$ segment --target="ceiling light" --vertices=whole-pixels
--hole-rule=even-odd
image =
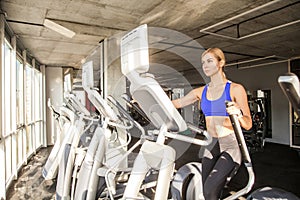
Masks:
[[[48,28],[67,37],[70,38],[72,38],[75,34],[76,33],[72,31],[52,21],[48,19],[45,19],[43,25]]]

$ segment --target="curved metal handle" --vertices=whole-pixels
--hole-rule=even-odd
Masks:
[[[134,120],[127,112],[113,96],[109,95],[107,98],[107,100],[108,100],[122,113],[126,118],[132,122],[134,122]]]
[[[212,140],[211,136],[209,135],[207,131],[204,131],[200,133],[204,136],[205,136],[206,139],[199,139],[191,137],[190,137],[176,133],[175,135],[175,133],[167,132],[166,131],[165,136],[175,139],[190,143],[191,143],[201,146],[206,146],[210,144]]]
[[[121,106],[119,102],[114,99],[110,94],[107,98],[107,100],[108,100],[115,106],[116,106],[119,111],[121,111],[121,112],[127,119],[128,120],[133,124],[141,131],[141,135],[145,136],[145,131],[141,126],[141,125],[134,120],[127,112],[123,107],[124,106]]]

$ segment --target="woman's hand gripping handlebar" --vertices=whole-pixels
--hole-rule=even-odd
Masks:
[[[229,115],[230,120],[233,128],[234,130],[235,135],[239,145],[243,156],[244,161],[250,164],[251,160],[247,147],[243,134],[238,118],[237,114],[231,114],[233,115]],[[226,107],[229,107],[233,105],[230,101],[226,101],[225,103]]]

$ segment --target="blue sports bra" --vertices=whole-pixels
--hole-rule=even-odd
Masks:
[[[229,80],[226,84],[225,89],[223,92],[222,96],[218,99],[214,100],[208,100],[207,97],[207,91],[208,85],[205,86],[202,93],[201,102],[201,108],[205,116],[229,116],[227,112],[226,111],[225,101],[232,101],[230,95],[230,87],[231,83]]]

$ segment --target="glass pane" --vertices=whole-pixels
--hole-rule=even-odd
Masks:
[[[16,126],[16,117],[17,113],[16,106],[16,51],[12,49],[11,50],[11,57],[10,74],[10,101],[11,123],[10,121],[11,127],[11,132],[15,132],[17,127]]]
[[[5,89],[4,84],[4,73],[2,73],[1,76],[1,84],[0,84],[2,92],[0,95],[1,95],[1,111],[2,111],[1,115],[1,119],[2,129],[0,134],[2,135],[2,134],[4,135],[5,130],[4,132],[5,127],[4,126],[5,120],[4,122],[5,117],[4,106],[4,87]],[[2,48],[1,61],[2,62],[1,65],[2,69],[0,70],[4,71],[4,65],[5,61],[4,56],[4,43],[2,43],[1,48]]]
[[[26,64],[25,73],[26,71],[25,84],[25,114],[26,122],[27,124],[32,122],[32,109],[31,105],[32,101],[32,83],[31,85],[32,77],[32,68],[27,65]]]
[[[17,166],[20,167],[22,165],[23,159],[23,136],[25,132],[25,129],[19,129],[17,132],[17,156],[18,154],[17,159],[17,164],[18,162]]]
[[[42,75],[40,71],[34,70],[34,106],[34,117],[35,121],[34,128],[35,146],[36,148],[40,146],[41,144],[41,136],[42,132],[41,129],[41,125],[42,113],[41,111],[42,107],[42,98],[41,85]]]
[[[40,146],[41,144],[41,132],[42,134],[41,127],[41,122],[36,122],[35,125],[35,129],[34,127],[35,134],[34,132],[35,136],[36,148]]]
[[[12,170],[11,159],[11,144],[12,146],[11,140],[11,136],[7,136],[9,137],[5,138],[5,155],[6,153],[5,159],[6,167],[5,165],[6,177],[6,182],[11,176],[12,171],[11,168]]]
[[[17,120],[17,125],[24,123],[23,114],[23,85],[24,81],[23,74],[23,65],[21,61],[19,60],[17,60],[16,63],[16,104]]]
[[[34,120],[37,121],[41,119],[40,109],[40,105],[42,102],[41,103],[42,98],[41,100],[40,89],[40,75],[39,77],[40,73],[36,70],[34,70],[34,83],[35,81],[34,85],[35,89],[34,90],[34,113],[35,111],[34,116]]]
[[[27,157],[31,152],[32,154],[33,149],[32,138],[32,126],[27,126],[26,129],[26,149]]]
[[[11,103],[10,99],[11,95],[11,90],[10,86],[11,86],[10,82],[11,72],[10,74],[11,64],[11,49],[7,43],[5,43],[4,48],[4,68],[3,72],[4,76],[4,88],[3,93],[4,91],[4,107],[3,109],[5,114],[4,119],[5,123],[4,124],[4,135],[8,135],[10,133],[11,129],[11,112],[10,107],[11,109]]]

